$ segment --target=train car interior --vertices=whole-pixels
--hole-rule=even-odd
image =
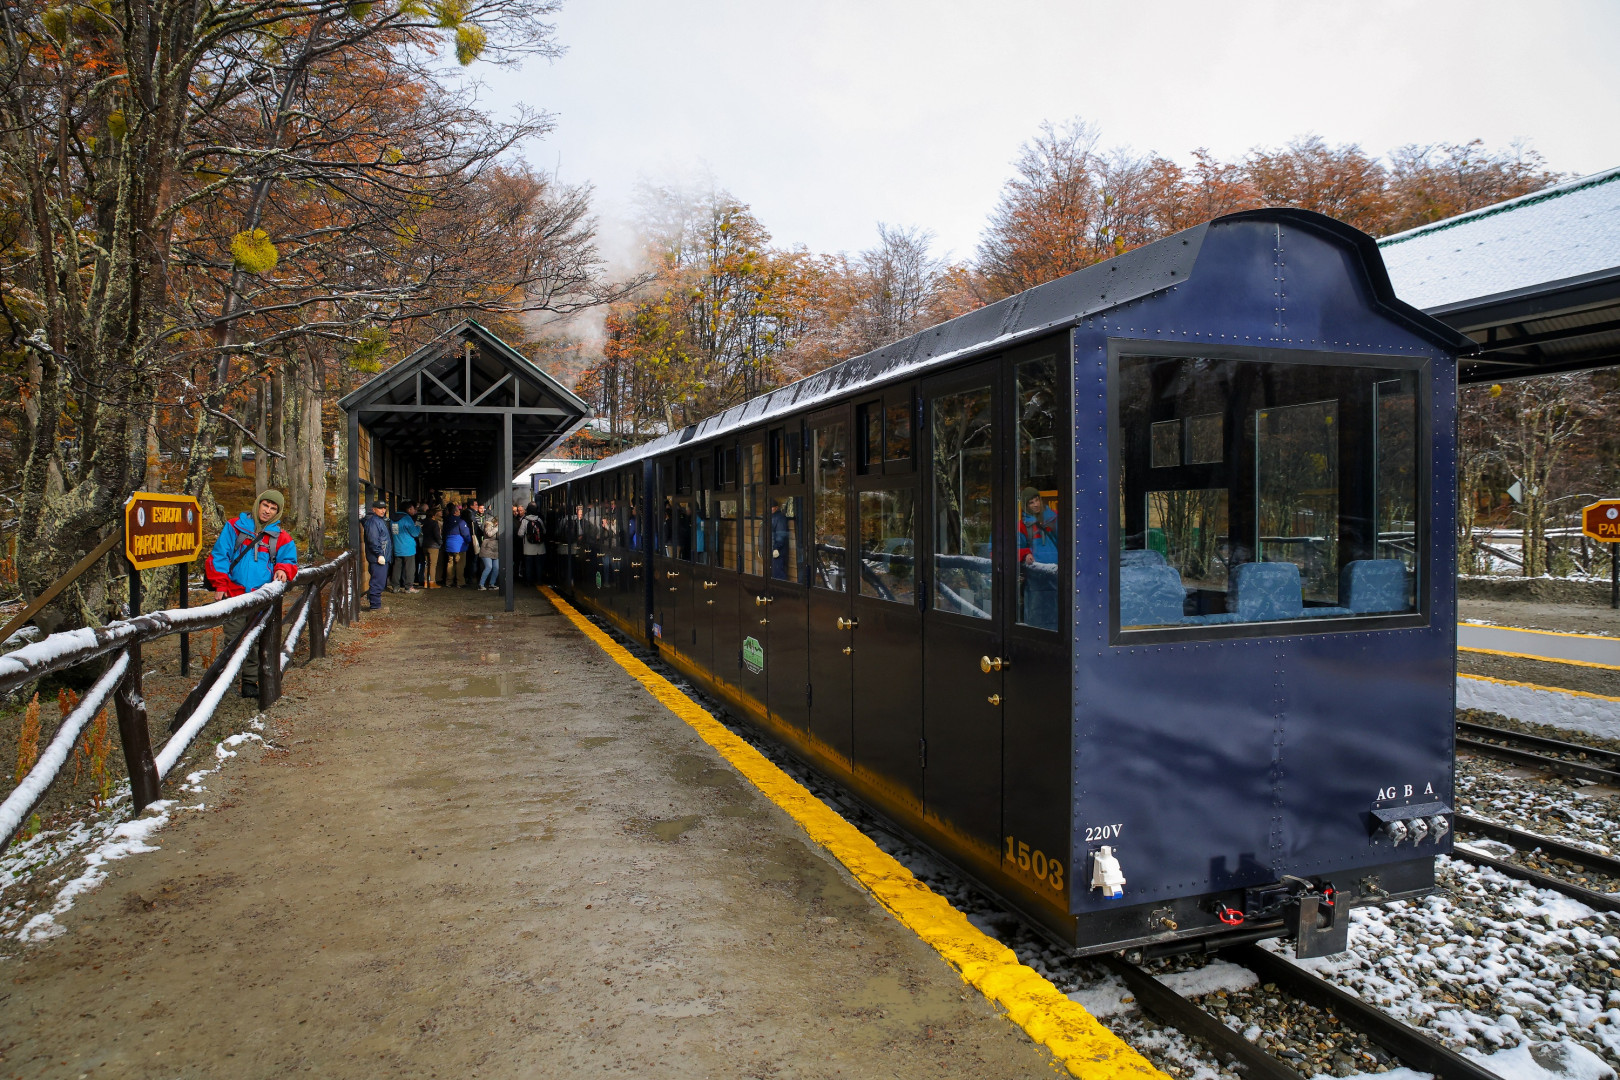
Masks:
[[[1305,630],[1307,621],[1416,615],[1424,592],[1419,579],[1421,446],[1420,373],[1413,362],[1313,356],[1123,355],[1117,359],[1117,399],[1119,532],[1117,628],[1128,638],[1152,637],[1149,632],[1183,627],[1204,637],[1212,626],[1240,633],[1254,624],[1287,622],[1289,633]]]

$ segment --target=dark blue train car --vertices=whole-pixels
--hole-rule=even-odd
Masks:
[[[1342,949],[1350,908],[1431,890],[1434,855],[1450,850],[1454,683],[1453,446],[1456,356],[1472,344],[1394,297],[1371,238],[1319,214],[1268,209],[1221,218],[925,331],[571,475],[547,495],[569,549],[554,573],[575,598],[652,647],[740,716],[757,723],[1077,954],[1127,948],[1160,953],[1286,933],[1306,956]]]

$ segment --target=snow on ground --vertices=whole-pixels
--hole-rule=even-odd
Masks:
[[[0,907],[0,936],[26,944],[44,942],[65,932],[58,918],[72,908],[79,897],[101,885],[108,877],[107,865],[136,854],[159,850],[150,840],[180,811],[203,811],[207,804],[182,805],[175,799],[160,800],[148,806],[139,818],[127,819],[130,797],[128,780],[121,784],[103,809],[60,829],[45,830],[26,841],[13,845],[0,856],[0,895],[11,896],[18,885],[31,886],[26,893]],[[231,735],[215,746],[213,767],[190,772],[177,790],[189,795],[205,792],[204,780],[237,754],[236,748],[250,741],[264,742],[263,736],[251,731]],[[262,716],[250,719],[250,726],[264,731]]]
[[[1523,771],[1490,759],[1473,757],[1459,760],[1454,793],[1459,812],[1585,847],[1599,854],[1616,855],[1615,822],[1620,821],[1620,800],[1610,788],[1596,785],[1583,785],[1556,778],[1518,775]]]
[[[1457,708],[1497,713],[1519,721],[1545,724],[1568,730],[1585,732],[1607,738],[1620,738],[1620,700],[1588,693],[1550,689],[1460,673],[1457,678]]]

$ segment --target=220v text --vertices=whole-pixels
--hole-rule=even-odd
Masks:
[[[1121,835],[1122,824],[1116,824],[1087,827],[1085,831],[1085,842],[1117,838]]]

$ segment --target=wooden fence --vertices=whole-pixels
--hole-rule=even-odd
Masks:
[[[0,806],[0,851],[6,847],[63,769],[81,732],[111,698],[116,710],[120,740],[128,768],[135,814],[160,797],[161,786],[232,686],[251,649],[259,656],[259,708],[268,709],[281,695],[282,675],[307,628],[309,658],[325,656],[327,637],[335,620],[346,625],[358,619],[360,610],[359,561],[348,550],[331,561],[299,570],[292,583],[273,582],[253,592],[194,608],[177,608],[49,636],[0,657],[0,696],[50,674],[111,656],[105,671],[64,720],[34,766]],[[168,727],[168,738],[154,756],[147,707],[141,684],[143,645],[165,637],[210,629],[237,615],[248,615],[247,627],[223,648],[180,706]],[[289,612],[283,610],[288,593],[299,593]]]

